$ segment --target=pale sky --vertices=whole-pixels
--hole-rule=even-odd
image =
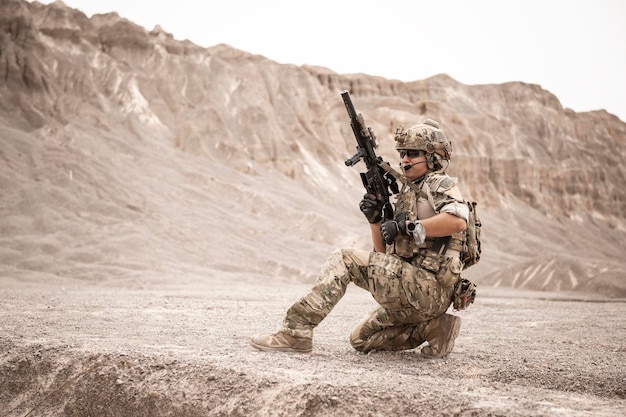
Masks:
[[[148,30],[158,25],[179,40],[187,39],[205,48],[222,43],[283,63],[316,65],[326,67],[338,73],[363,73],[406,81],[421,80],[442,72],[465,84],[494,84],[515,81],[537,84],[556,95],[563,105],[577,111],[604,109],[626,120],[626,0],[324,0],[308,1],[286,0],[159,0],[62,0],[66,5],[80,10],[90,17],[94,14],[114,11]]]

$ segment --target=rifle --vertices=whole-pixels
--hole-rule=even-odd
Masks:
[[[398,186],[395,177],[382,167],[390,167],[380,156],[376,155],[374,149],[378,147],[375,135],[371,128],[365,124],[362,113],[357,114],[352,102],[348,91],[342,91],[341,95],[351,121],[351,126],[357,141],[357,152],[351,157],[345,161],[346,166],[352,166],[363,160],[368,171],[359,173],[363,184],[368,193],[376,196],[376,199],[383,202],[382,214],[383,220],[389,219],[393,218],[393,209],[389,201],[389,197],[393,194],[398,193]]]

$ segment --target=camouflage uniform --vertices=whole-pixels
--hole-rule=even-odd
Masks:
[[[314,329],[330,312],[346,292],[347,285],[351,282],[371,293],[380,306],[368,314],[351,333],[350,342],[358,351],[412,349],[426,341],[426,330],[430,320],[443,314],[450,306],[455,283],[459,280],[462,264],[458,253],[462,245],[462,233],[447,240],[447,249],[443,255],[437,252],[442,243],[441,239],[428,239],[419,245],[408,235],[399,234],[392,245],[387,245],[387,253],[381,253],[350,249],[341,249],[333,252],[320,272],[312,289],[304,296],[289,308],[283,321],[282,331],[292,336],[300,338],[312,338]],[[446,212],[467,219],[467,208],[453,178],[439,172],[430,172],[418,182],[419,192],[405,185],[397,196],[395,207],[395,219],[417,220],[433,216],[437,213]]]

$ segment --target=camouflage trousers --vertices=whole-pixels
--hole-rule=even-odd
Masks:
[[[344,295],[348,286],[351,282],[371,293],[380,306],[369,313],[350,334],[350,341],[353,347],[359,351],[382,350],[402,350],[415,348],[425,342],[425,331],[429,321],[445,312],[450,307],[454,284],[460,276],[460,264],[449,271],[434,272],[405,262],[399,257],[382,253],[348,249],[340,249],[333,252],[324,265],[310,291],[288,309],[283,322],[282,330],[294,336],[312,338],[314,328],[325,318]]]

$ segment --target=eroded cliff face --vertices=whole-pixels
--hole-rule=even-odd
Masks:
[[[616,233],[610,238],[622,244],[626,203],[624,158],[626,154],[626,124],[606,111],[579,113],[563,108],[556,96],[538,86],[517,82],[495,85],[464,85],[445,75],[408,83],[361,74],[338,74],[323,67],[284,65],[223,45],[204,49],[188,41],[179,41],[159,28],[147,30],[113,13],[90,18],[58,1],[48,6],[17,0],[0,1],[0,121],[3,126],[31,135],[53,147],[81,141],[96,152],[104,146],[127,155],[141,155],[140,147],[187,154],[218,167],[248,175],[272,179],[264,185],[278,188],[283,181],[299,185],[303,194],[313,194],[326,204],[340,199],[356,201],[362,193],[356,169],[344,167],[343,161],[354,152],[354,140],[339,92],[348,89],[356,106],[379,137],[381,155],[395,165],[392,134],[398,124],[409,126],[427,117],[436,119],[453,142],[454,156],[448,173],[461,177],[463,193],[493,212],[516,210],[519,216],[532,217],[548,225],[556,219],[570,219],[571,227],[596,233]],[[330,245],[339,242],[332,230],[352,225],[329,223],[328,230],[320,230]],[[532,255],[521,252],[507,263],[522,266]],[[356,213],[349,203],[341,202],[335,209],[349,217]],[[494,242],[513,233],[503,228],[490,230]],[[485,271],[496,276],[503,264],[488,261]],[[255,209],[252,201],[237,208],[245,215]],[[8,178],[17,168],[11,164],[2,168]],[[588,228],[591,221],[602,225],[603,230]],[[292,225],[297,223],[288,215],[282,220]],[[294,216],[312,208],[293,209]]]

